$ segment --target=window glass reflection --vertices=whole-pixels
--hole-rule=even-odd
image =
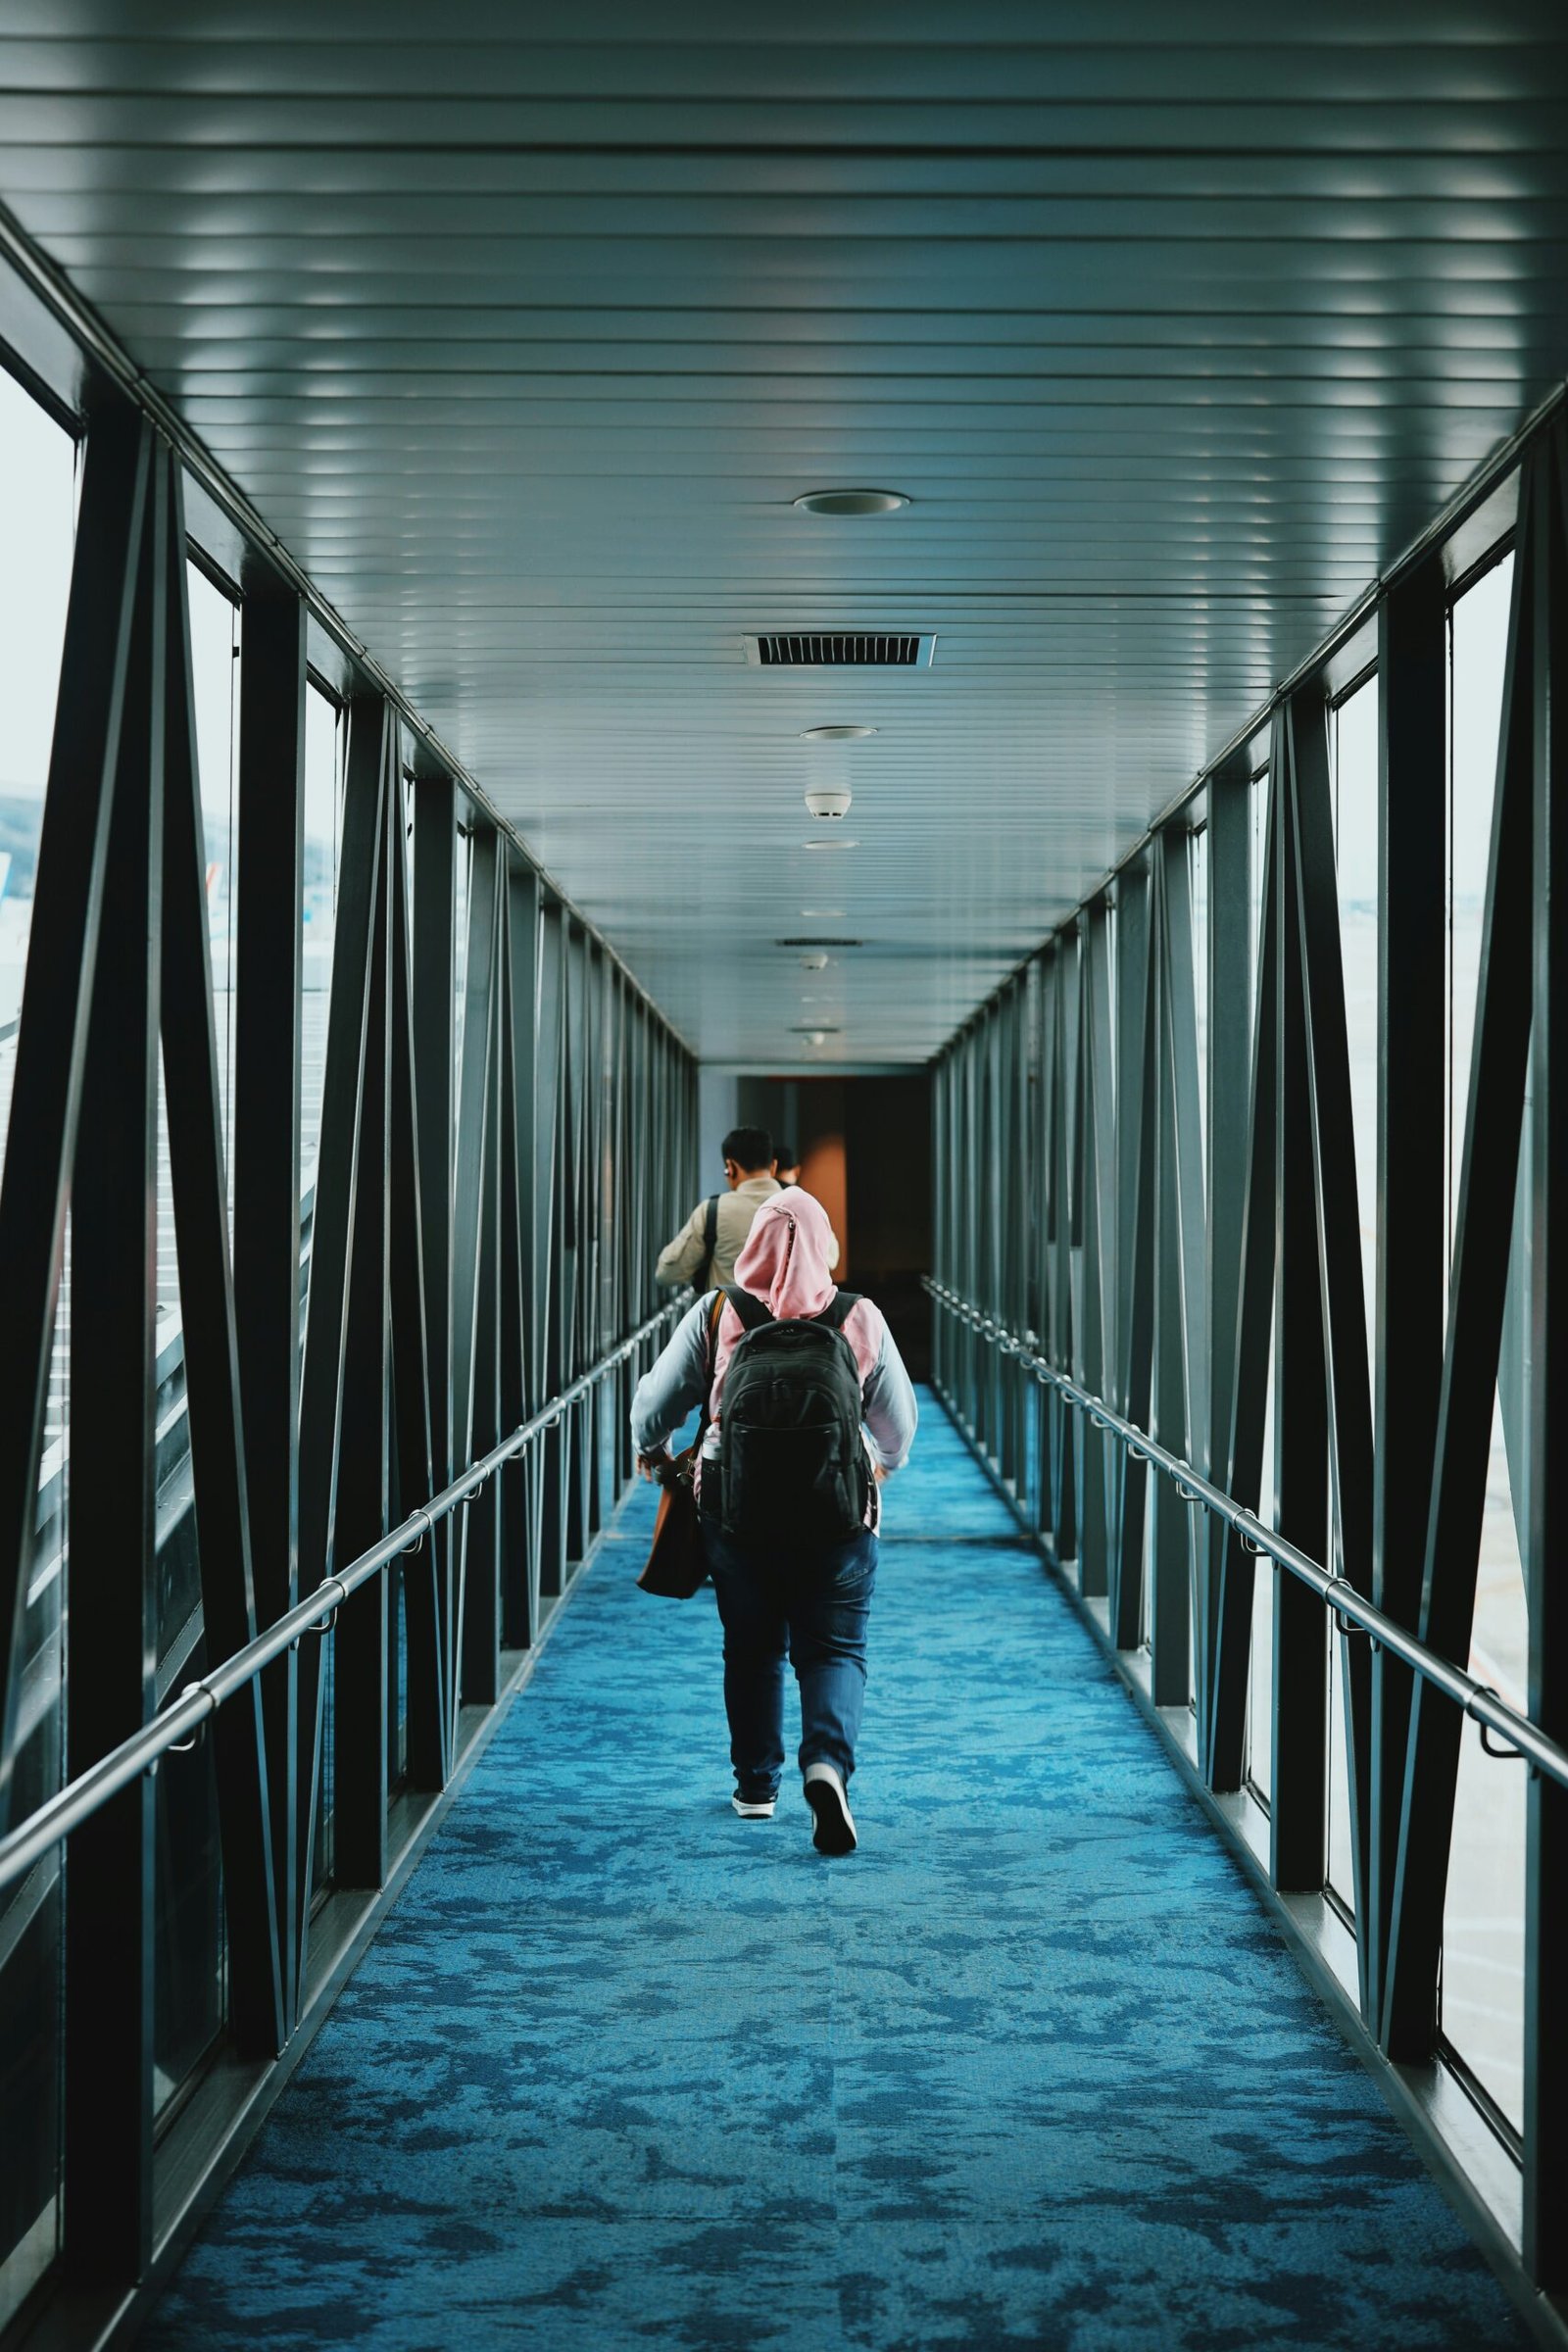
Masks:
[[[1444,2033],[1511,2123],[1522,2124],[1526,1789],[1524,1773],[1484,1755],[1476,1725],[1465,1724],[1445,1919],[1442,2012]],[[1482,576],[1452,607],[1449,629],[1448,936],[1446,1162],[1450,1261],[1456,1232],[1514,564],[1510,556]],[[1522,1153],[1478,1568],[1470,1670],[1523,1710],[1526,1706],[1528,1628],[1524,1559],[1528,1475],[1529,1170]]]

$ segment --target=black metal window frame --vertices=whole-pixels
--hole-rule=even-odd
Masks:
[[[630,1477],[629,1388],[680,1301],[659,1302],[652,1265],[696,1192],[696,1063],[639,984],[233,498],[217,552],[186,529],[187,459],[144,399],[91,371],[84,394],[79,513],[0,1198],[0,1349],[11,1375],[0,1436],[0,1923],[12,1898],[65,1903],[56,2256],[5,2332],[91,2343],[133,2326],[292,2067],[515,1690]],[[69,1205],[72,1263],[67,1789],[28,1822],[11,1814],[42,1418]],[[222,2034],[160,2109],[153,2088],[157,1775],[202,1777],[220,1831],[209,1898],[224,1917]],[[208,934],[185,561],[193,553],[240,608],[231,1216]],[[173,1697],[158,1690],[158,1377],[153,1328],[154,1118],[160,1054],[166,1083],[190,1489],[200,1574],[202,1670]],[[320,1136],[301,1318],[301,926],[306,693],[313,670],[341,705],[341,834]]]
[[[1563,1220],[1568,1002],[1568,419],[1555,401],[1089,899],[958,1032],[936,1062],[936,1386],[1264,1889],[1396,2101],[1426,2139],[1527,2312],[1557,2342],[1568,2266],[1560,2221],[1568,2180],[1568,1651],[1558,1622],[1568,1501],[1553,1373],[1568,1355]],[[1443,1923],[1461,1733],[1468,1716],[1498,1767],[1529,1773],[1523,2134],[1444,2088],[1452,2076],[1439,2022]],[[1512,548],[1515,560],[1479,986],[1450,1279],[1446,1253],[1445,970],[1448,631],[1454,599]],[[1528,1716],[1506,1706],[1466,1672],[1520,1152],[1533,1166]],[[1375,668],[1379,681],[1378,1262],[1373,1298],[1363,1286],[1331,792],[1330,713]],[[1252,1594],[1259,1565],[1275,1568],[1268,1809],[1245,1786]],[[1330,1643],[1346,1715],[1354,1901],[1333,1909],[1327,1884]],[[1206,1066],[1200,1088],[1189,843],[1197,826],[1207,834]],[[1268,775],[1260,937],[1253,955],[1252,786],[1263,753]],[[1271,1344],[1276,1519],[1258,1518]]]

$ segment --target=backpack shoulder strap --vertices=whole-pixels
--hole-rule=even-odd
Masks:
[[[738,1287],[726,1287],[721,1295],[734,1308],[738,1317],[748,1332],[761,1328],[775,1319],[764,1303],[754,1295]]]
[[[697,1289],[701,1292],[708,1288],[711,1278],[716,1248],[718,1204],[719,1196],[715,1194],[707,1199],[704,1231],[704,1252],[698,1271]]]
[[[841,1330],[853,1308],[860,1302],[862,1295],[839,1288],[833,1299],[813,1320],[835,1331]]]

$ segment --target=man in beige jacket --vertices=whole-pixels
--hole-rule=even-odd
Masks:
[[[656,1267],[656,1280],[673,1286],[690,1282],[700,1294],[733,1283],[735,1263],[760,1204],[782,1189],[776,1178],[772,1140],[765,1130],[745,1127],[732,1130],[722,1142],[723,1163],[728,1190],[699,1203],[677,1236],[662,1252]],[[827,1264],[836,1268],[840,1254],[839,1242],[829,1231]]]
[[[662,1251],[656,1266],[656,1280],[665,1285],[693,1284],[700,1294],[733,1282],[735,1261],[746,1241],[759,1207],[781,1189],[772,1172],[773,1150],[770,1135],[758,1128],[738,1127],[723,1138],[722,1151],[727,1191],[699,1203],[681,1230]]]

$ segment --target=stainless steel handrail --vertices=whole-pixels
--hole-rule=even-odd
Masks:
[[[1355,1590],[1348,1580],[1324,1569],[1189,1464],[1099,1396],[1054,1367],[1029,1345],[1035,1334],[1020,1338],[931,1276],[922,1276],[923,1286],[941,1308],[983,1338],[1022,1360],[1040,1383],[1052,1385],[1098,1427],[1118,1439],[1135,1459],[1146,1461],[1170,1479],[1184,1500],[1200,1505],[1233,1529],[1248,1552],[1267,1557],[1319,1594],[1334,1611],[1342,1626],[1359,1631],[1441,1691],[1481,1727],[1484,1745],[1489,1730],[1508,1741],[1507,1749],[1488,1748],[1488,1754],[1516,1757],[1568,1789],[1568,1752],[1488,1687],[1434,1651]]]
[[[330,1577],[256,1638],[190,1685],[148,1724],[56,1792],[0,1840],[0,1891],[24,1877],[38,1859],[141,1774],[155,1767],[164,1755],[190,1745],[206,1720],[306,1634],[327,1628],[346,1598],[400,1555],[416,1549],[436,1523],[472,1496],[501,1466],[520,1453],[689,1304],[689,1293],[681,1293],[443,1490],[339,1573]]]

